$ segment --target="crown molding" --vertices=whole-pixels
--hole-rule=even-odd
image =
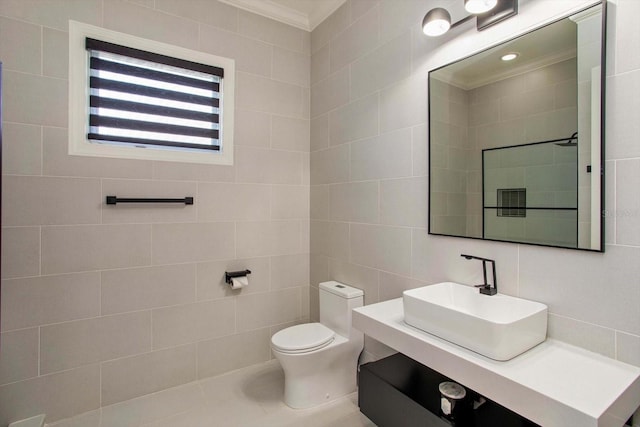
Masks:
[[[341,6],[347,0],[327,0],[314,3],[314,9],[308,14],[281,4],[271,0],[219,0],[219,1],[236,7],[240,9],[248,11],[310,32],[325,19]]]

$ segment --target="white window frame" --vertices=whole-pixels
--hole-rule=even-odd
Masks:
[[[234,60],[134,36],[70,20],[69,28],[69,132],[68,151],[70,155],[196,163],[220,165],[233,165],[235,65]],[[219,151],[209,150],[188,150],[177,147],[149,147],[127,146],[89,141],[87,137],[89,129],[89,55],[84,43],[87,37],[173,57],[223,68],[225,74],[221,84],[220,114],[221,130],[219,138],[221,147]]]

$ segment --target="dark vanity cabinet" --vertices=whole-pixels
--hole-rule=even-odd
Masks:
[[[482,398],[475,392],[467,388],[465,398],[456,404],[455,420],[446,419],[440,410],[441,398],[438,385],[443,382],[453,380],[399,353],[383,359],[362,365],[358,375],[359,383],[358,396],[360,411],[379,427],[529,427],[538,425],[496,403]]]

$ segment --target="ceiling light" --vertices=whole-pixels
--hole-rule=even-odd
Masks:
[[[497,0],[465,0],[465,9],[470,13],[475,14],[479,14],[487,12],[492,9],[497,5]]]
[[[519,54],[515,52],[514,52],[503,55],[502,58],[501,56],[502,61],[511,61],[515,59],[519,56]]]
[[[424,34],[434,37],[441,35],[447,32],[451,26],[451,17],[448,11],[442,8],[434,8],[426,14],[423,20],[422,26]]]

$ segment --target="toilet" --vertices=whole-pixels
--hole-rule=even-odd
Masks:
[[[272,351],[284,370],[285,383],[284,400],[289,407],[299,409],[312,407],[338,398],[356,391],[356,382],[358,358],[364,346],[364,335],[359,331],[351,328],[351,309],[363,306],[363,291],[334,281],[320,283],[319,288],[320,323],[310,323],[293,326],[282,330],[273,335],[271,339]]]

